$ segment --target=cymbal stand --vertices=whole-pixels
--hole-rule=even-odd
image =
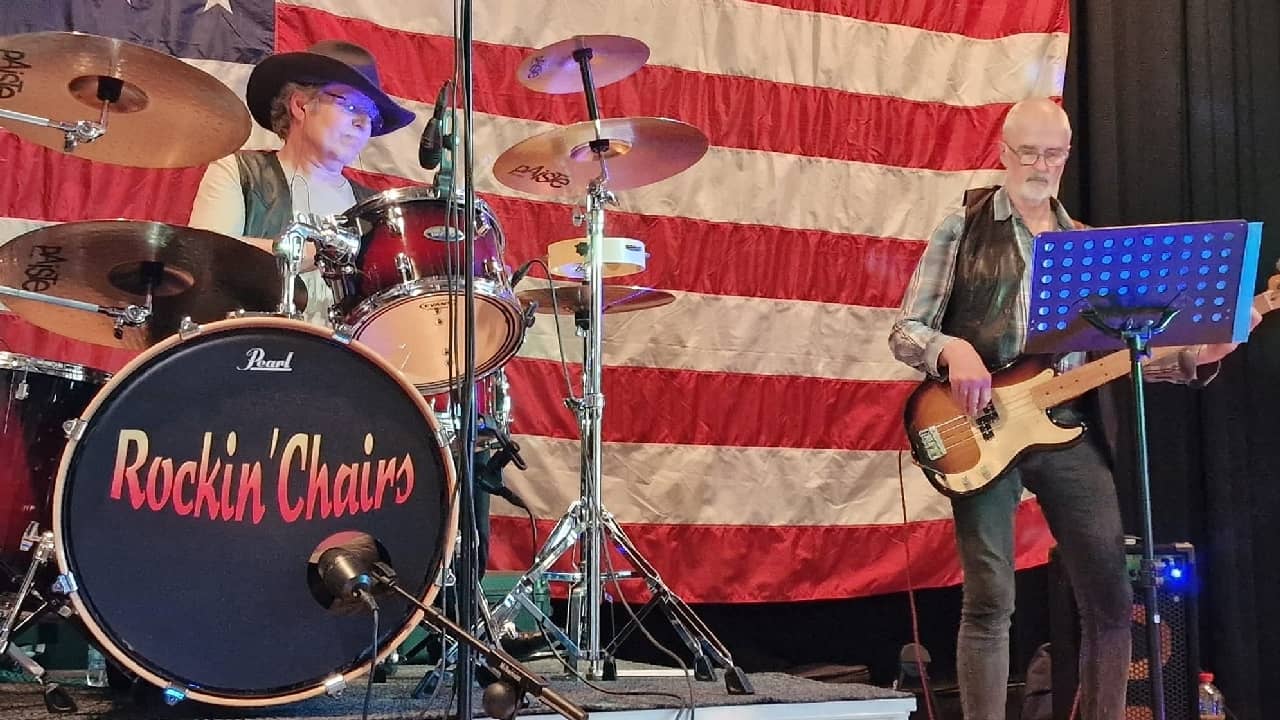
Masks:
[[[544,629],[552,624],[529,598],[539,577],[576,583],[570,598],[583,597],[582,608],[569,607],[569,632],[576,644],[559,632],[555,634],[573,660],[586,659],[589,679],[614,679],[617,665],[609,654],[654,606],[660,606],[695,659],[695,676],[703,680],[713,680],[712,662],[726,669],[725,683],[729,694],[750,694],[754,692],[744,672],[735,666],[729,653],[710,631],[666,585],[607,510],[602,499],[602,425],[605,400],[602,384],[604,314],[603,255],[606,205],[618,203],[608,188],[608,159],[614,155],[608,139],[601,138],[600,119],[590,65],[592,51],[588,48],[573,52],[579,66],[591,121],[596,124],[596,138],[587,145],[600,167],[600,175],[589,183],[584,212],[575,215],[575,224],[586,224],[587,248],[586,279],[591,298],[588,314],[577,318],[579,333],[584,337],[583,396],[564,401],[578,418],[581,441],[580,499],[574,501],[549,534],[532,565],[493,613],[500,628],[522,608],[530,612]],[[606,534],[647,582],[653,599],[611,644],[607,651],[600,646],[604,582],[632,577],[632,573],[603,573]],[[550,567],[579,541],[584,544],[579,573],[551,573]]]
[[[79,145],[94,141],[107,134],[107,122],[111,104],[120,102],[123,89],[123,81],[118,78],[106,76],[98,76],[96,94],[98,100],[102,102],[101,114],[98,121],[79,120],[73,123],[63,122],[15,111],[0,109],[0,118],[53,129],[60,131],[64,134],[64,152],[72,153]]]

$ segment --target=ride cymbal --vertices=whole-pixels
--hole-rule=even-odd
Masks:
[[[640,117],[600,119],[598,149],[596,122],[586,121],[555,129],[520,142],[504,151],[493,165],[495,178],[508,187],[531,194],[560,197],[584,197],[592,181],[601,176],[602,168],[607,169],[607,188],[614,191],[638,188],[669,178],[691,167],[706,153],[709,144],[706,136],[696,127],[673,119]]]
[[[517,71],[518,82],[533,90],[551,94],[566,94],[585,91],[580,66],[574,54],[585,49],[591,53],[589,63],[594,87],[599,88],[626,78],[644,66],[650,55],[649,47],[638,39],[614,35],[590,35],[573,37],[539,49],[522,61]]]
[[[121,339],[114,336],[113,320],[107,316],[32,300],[4,297],[0,300],[28,322],[60,335],[103,346],[139,350],[175,333],[185,316],[198,323],[219,320],[234,310],[269,311],[277,308],[281,286],[274,256],[236,239],[208,231],[144,221],[108,220],[51,225],[22,234],[0,247],[0,285],[108,307],[145,304],[148,284],[153,288],[152,316],[142,327],[124,327]]]
[[[0,86],[0,109],[28,114],[63,123],[99,122],[105,97],[111,99],[104,134],[69,151],[78,157],[118,165],[147,168],[175,168],[201,165],[240,149],[249,136],[252,122],[244,104],[229,87],[202,70],[166,54],[117,39],[71,32],[41,32],[0,37],[0,52],[5,76],[17,79]],[[33,143],[67,153],[64,131],[0,117],[0,126]]]

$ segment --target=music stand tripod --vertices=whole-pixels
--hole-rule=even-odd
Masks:
[[[1026,352],[1049,354],[1122,349],[1128,350],[1134,399],[1135,469],[1140,491],[1143,552],[1138,578],[1146,613],[1153,720],[1166,720],[1157,589],[1161,579],[1155,560],[1145,405],[1143,363],[1153,347],[1245,341],[1249,332],[1250,310],[1261,236],[1261,224],[1236,220],[1177,224],[1102,228],[1042,233],[1034,241]]]

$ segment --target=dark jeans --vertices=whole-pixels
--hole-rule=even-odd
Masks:
[[[1131,651],[1130,631],[1132,592],[1126,570],[1120,514],[1112,475],[1097,448],[1087,440],[1070,448],[1031,455],[984,493],[952,501],[958,544],[964,574],[962,616],[959,634],[957,666],[965,720],[1003,720],[1009,671],[1009,634],[1015,599],[1013,517],[1024,486],[1035,493],[1057,544],[1081,613],[1080,720],[1122,720]]]

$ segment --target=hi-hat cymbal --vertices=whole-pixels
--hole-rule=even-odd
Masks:
[[[604,314],[629,312],[659,307],[674,302],[675,295],[666,291],[642,287],[618,285],[604,285]],[[555,298],[560,312],[571,315],[589,313],[591,297],[590,287],[584,284],[556,285]],[[517,296],[524,307],[537,302],[536,312],[548,314],[554,312],[557,305],[553,304],[551,288],[545,287],[536,287],[518,291]]]
[[[250,135],[251,121],[246,107],[229,87],[200,69],[158,51],[116,39],[80,33],[42,32],[0,37],[0,57],[6,58],[8,72],[18,75],[20,84],[6,88],[12,92],[0,92],[0,108],[67,123],[99,120],[103,103],[98,94],[119,87],[119,99],[111,103],[104,136],[75,148],[72,154],[89,160],[134,167],[157,168],[189,167],[203,164],[238,150]],[[0,117],[0,125],[31,142],[64,152],[64,132]]]
[[[533,90],[551,94],[566,94],[584,91],[580,66],[574,55],[581,50],[589,50],[591,54],[589,63],[595,88],[602,87],[630,76],[644,66],[650,55],[649,47],[638,39],[614,35],[590,35],[573,37],[539,49],[522,61],[517,72],[518,81]]]
[[[601,157],[608,171],[608,189],[626,190],[644,186],[669,178],[691,167],[707,152],[709,142],[706,136],[696,127],[672,119],[640,117],[599,120],[599,137],[608,144],[599,156],[591,146],[597,137],[596,122],[586,121],[553,130],[524,140],[503,152],[494,165],[494,173],[497,180],[510,188],[537,195],[582,198],[587,192],[590,182],[601,175]]]
[[[0,247],[0,285],[111,307],[145,304],[146,285],[142,273],[149,271],[159,280],[154,284],[153,315],[143,327],[125,327],[122,339],[113,336],[113,320],[106,316],[30,300],[5,297],[1,300],[25,320],[60,335],[103,346],[141,350],[176,332],[184,316],[201,323],[219,320],[234,310],[268,311],[276,308],[281,287],[274,256],[233,238],[203,230],[143,221],[109,220],[51,225],[22,234]]]

